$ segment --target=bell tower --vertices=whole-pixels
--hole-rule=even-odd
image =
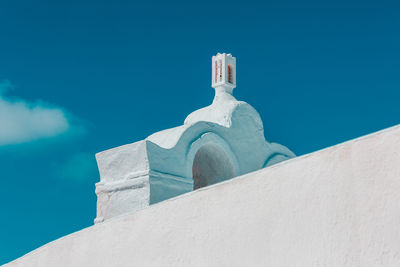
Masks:
[[[222,53],[218,53],[217,55],[212,57],[212,87],[216,89],[222,89],[227,92],[231,94],[233,90],[236,86],[236,58],[229,54]]]

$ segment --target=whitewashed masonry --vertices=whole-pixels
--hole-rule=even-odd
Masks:
[[[256,110],[245,102],[236,100],[233,94],[233,90],[236,86],[236,58],[229,54],[218,54],[212,57],[212,86],[215,90],[215,96],[211,105],[193,112],[185,120],[183,125],[155,133],[144,140],[98,153],[96,157],[100,174],[100,182],[96,184],[96,193],[98,197],[96,223],[124,213],[141,209],[150,205],[193,190],[229,179],[277,163],[295,156],[288,148],[276,143],[270,143],[265,140],[262,120]]]

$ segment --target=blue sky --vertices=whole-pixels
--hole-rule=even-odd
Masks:
[[[94,185],[99,179],[94,153],[110,148],[143,139],[154,132],[182,124],[188,113],[211,103],[213,96],[211,81],[211,56],[219,52],[232,53],[237,59],[237,87],[234,93],[237,98],[254,105],[264,121],[266,139],[284,144],[299,155],[314,151],[400,123],[400,8],[396,1],[241,1],[199,1],[195,4],[190,1],[98,1],[3,0],[0,4],[0,181],[0,265],[61,236],[92,225],[96,209]]]

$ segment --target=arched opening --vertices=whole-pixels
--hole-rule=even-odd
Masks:
[[[289,159],[289,157],[288,156],[277,153],[270,155],[264,163],[263,168],[264,166],[264,168],[278,163]]]
[[[222,60],[219,60],[219,68],[220,70],[219,71],[220,81],[222,81],[222,72],[223,74],[222,69]]]
[[[233,74],[232,65],[228,64],[228,82],[232,84],[233,84]]]
[[[219,147],[215,145],[208,144],[201,147],[196,153],[193,161],[192,172],[194,182],[193,185],[193,190],[223,181],[234,177],[234,167],[231,161],[223,150]]]

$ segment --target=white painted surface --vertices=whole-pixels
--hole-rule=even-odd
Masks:
[[[149,166],[146,150],[146,141],[141,141],[115,148],[96,154],[96,159],[98,164],[101,181],[96,184],[97,204],[97,216],[94,223],[98,223],[118,215],[135,210],[138,210],[148,206],[150,197]]]
[[[296,156],[284,146],[266,141],[264,134],[263,123],[259,114],[252,106],[243,101],[239,101],[231,94],[236,86],[236,59],[229,54],[218,54],[212,58],[214,79],[212,85],[215,89],[215,96],[212,104],[191,113],[185,120],[183,125],[155,133],[149,136],[145,140],[101,152],[96,155],[100,173],[100,181],[96,186],[96,193],[98,197],[96,224],[108,219],[127,212],[139,210],[155,203],[192,191],[194,187],[224,180],[257,170]],[[219,151],[218,156],[224,159],[215,164],[206,159],[215,158],[215,155],[206,155],[212,151]],[[194,168],[194,159],[198,151],[204,152],[202,157],[197,157],[197,168]],[[193,172],[197,173],[195,186]],[[214,169],[212,173],[208,172],[210,168]],[[201,149],[205,147],[210,149]]]
[[[214,88],[221,87],[225,87],[230,94],[236,86],[236,58],[230,54],[222,53],[217,53],[217,55],[212,57],[212,87]]]
[[[374,134],[291,160],[209,187],[204,188],[160,203],[143,210],[120,216],[52,242],[11,263],[7,266],[175,266],[339,266],[391,266],[396,267],[400,265],[400,125]]]

